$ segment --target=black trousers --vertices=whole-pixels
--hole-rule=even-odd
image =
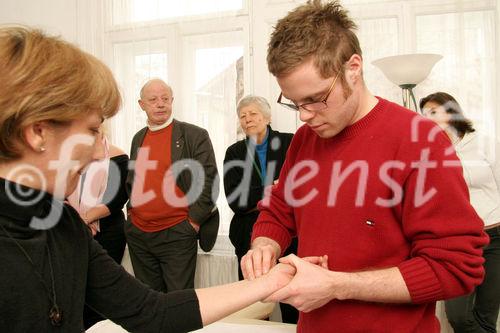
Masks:
[[[125,222],[125,232],[129,250],[132,265],[135,277],[151,287],[153,289],[164,292],[194,288],[194,279],[196,266],[197,248],[197,233],[187,220],[167,229],[156,232],[144,232],[138,228],[129,221]]]
[[[483,255],[485,259],[484,267],[485,269],[485,277],[482,284],[476,287],[474,292],[469,295],[446,301],[445,308],[448,320],[453,328],[455,333],[496,333],[496,329],[500,303],[500,227],[490,229],[486,230],[490,237],[490,243],[484,248]]]

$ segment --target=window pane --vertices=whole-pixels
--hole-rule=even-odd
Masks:
[[[221,216],[221,224],[219,232],[227,235],[232,213],[228,205],[224,194],[222,181],[223,161],[226,149],[237,140],[238,121],[236,114],[236,103],[242,96],[244,92],[244,79],[243,75],[244,67],[244,34],[240,31],[229,32],[189,36],[183,37],[183,66],[182,107],[176,114],[182,117],[185,121],[193,123],[208,130],[214,149],[220,177],[220,193],[217,203]]]
[[[238,47],[229,47],[202,49],[196,50],[195,65],[196,76],[195,83],[195,97],[196,123],[209,130],[216,155],[219,172],[222,173],[222,164],[226,148],[236,141],[236,119],[231,114],[235,113],[237,100],[243,93],[243,46]],[[230,213],[224,195],[220,195],[218,202],[224,221],[230,221]],[[220,231],[227,234],[229,225],[222,222]]]
[[[139,55],[135,56],[135,66],[134,66],[136,77],[135,84],[136,82],[136,88],[140,88],[139,84],[147,79],[155,77],[161,78],[166,81],[168,76],[167,73],[167,54],[163,53],[153,54]]]
[[[226,12],[237,11],[243,9],[243,0],[150,0],[112,0],[113,8],[113,23],[118,24],[145,21],[150,21],[162,19],[219,13],[223,15]]]
[[[152,78],[161,78],[168,83],[168,57],[165,49],[167,44],[166,39],[124,43],[118,43],[114,44],[113,70],[121,91],[123,100],[122,112],[119,112],[113,121],[113,136],[116,140],[117,145],[128,150],[130,146],[131,135],[146,125],[146,116],[138,104],[140,90],[146,81]]]
[[[371,64],[372,61],[384,57],[398,54],[398,20],[395,18],[379,18],[375,19],[362,19],[358,21],[359,30],[357,34],[360,42],[363,53],[364,72],[363,73],[366,84],[373,93],[382,97],[400,104],[402,103],[401,96],[401,90],[391,82],[385,78],[384,74],[378,68]]]
[[[423,82],[417,87],[421,93],[421,96],[437,91],[444,91],[450,93],[458,100],[467,116],[473,120],[475,126],[492,135],[494,131],[494,123],[487,119],[494,119],[495,59],[495,38],[494,29],[495,15],[494,11],[475,11],[477,12],[454,13],[435,15],[425,15],[417,17],[417,51],[442,54],[444,58],[436,64],[428,79]]]

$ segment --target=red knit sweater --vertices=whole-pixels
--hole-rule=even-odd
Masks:
[[[348,272],[363,271],[398,266],[413,299],[411,304],[388,304],[350,300],[342,301],[334,300],[322,307],[309,313],[301,313],[298,328],[300,333],[349,332],[439,332],[439,324],[435,315],[435,301],[469,293],[484,278],[482,248],[487,242],[487,236],[482,232],[483,224],[469,203],[468,193],[457,158],[446,135],[431,122],[391,102],[379,98],[379,102],[369,114],[331,139],[321,139],[307,126],[302,126],[294,136],[278,184],[273,190],[269,204],[260,203],[261,213],[253,230],[253,238],[264,236],[277,240],[283,250],[287,248],[291,236],[297,234],[299,239],[298,256],[329,255],[329,270]],[[427,156],[431,167],[418,169],[416,162]],[[308,179],[301,185],[297,179]],[[317,167],[306,167],[313,162]]]
[[[157,232],[171,227],[182,222],[188,218],[188,204],[185,195],[177,185],[172,175],[171,164],[171,146],[172,130],[173,126],[170,125],[165,128],[154,132],[148,130],[141,146],[142,149],[150,149],[148,159],[146,160],[137,159],[133,188],[131,196],[133,207],[129,211],[133,218],[131,220],[135,226],[144,232]],[[166,193],[170,193],[173,191],[176,197],[181,199],[174,206],[165,198]],[[148,192],[153,193],[152,199],[143,204],[133,204],[140,201],[140,196]],[[157,163],[156,167],[145,171],[145,162],[150,162],[153,161]],[[143,186],[138,186],[139,182],[143,182]]]

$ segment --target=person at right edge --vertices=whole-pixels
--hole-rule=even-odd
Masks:
[[[298,333],[333,332],[440,332],[439,323],[435,313],[436,301],[453,298],[470,293],[483,280],[484,274],[482,251],[488,240],[481,220],[471,205],[459,160],[454,152],[448,150],[450,142],[445,133],[431,121],[394,103],[373,95],[364,84],[362,51],[354,31],[356,26],[339,2],[310,1],[290,12],[278,22],[271,36],[267,58],[268,67],[282,90],[277,102],[298,113],[305,124],[298,129],[291,142],[278,184],[271,191],[270,200],[259,204],[260,215],[253,228],[252,247],[242,259],[243,274],[250,279],[264,275],[274,265],[294,235],[298,235],[298,256],[291,255],[279,260],[293,265],[297,271],[290,284],[273,294],[269,299],[293,304],[299,311]],[[327,265],[314,265],[301,258],[311,256],[326,256]]]
[[[444,92],[436,92],[421,99],[420,106],[423,115],[436,122],[448,135],[458,156],[462,162],[464,175],[469,191],[471,203],[483,221],[485,232],[490,236],[490,242],[483,251],[485,272],[484,280],[471,294],[445,301],[445,307],[447,319],[456,333],[468,332],[483,333],[496,332],[500,301],[500,157],[500,144],[496,141],[479,133],[475,130],[471,121],[466,118],[461,107],[454,97]]]
[[[241,258],[246,254],[250,247],[252,228],[259,214],[257,204],[271,187],[278,182],[278,178],[293,134],[280,132],[273,130],[270,125],[271,119],[271,107],[265,98],[253,95],[247,95],[240,100],[237,106],[237,114],[241,127],[246,135],[245,139],[239,141],[227,148],[224,160],[224,185],[225,193],[228,203],[234,214],[231,220],[229,235],[231,242],[235,248],[235,252],[238,259],[238,270],[239,280],[244,280],[240,265]],[[296,324],[298,319],[298,311],[287,303],[279,303],[283,322]],[[291,243],[285,252],[285,256],[292,253],[297,253],[297,239],[293,238]]]

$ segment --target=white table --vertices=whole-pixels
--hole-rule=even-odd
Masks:
[[[296,333],[296,325],[286,324],[266,321],[253,319],[235,318],[228,318],[207,326],[199,330],[193,331],[193,333],[232,333],[236,332],[241,333]],[[97,323],[86,331],[88,333],[128,333],[123,328],[115,324],[109,320],[105,320]]]
[[[235,318],[228,318],[207,326],[202,329],[192,332],[201,333],[275,333],[296,333],[296,325],[286,324],[274,322],[253,319]]]

